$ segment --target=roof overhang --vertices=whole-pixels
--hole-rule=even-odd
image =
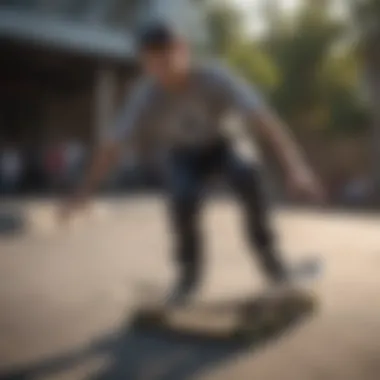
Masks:
[[[48,47],[61,49],[75,53],[88,55],[92,55],[96,57],[123,60],[133,59],[135,54],[133,39],[132,34],[110,30],[101,25],[90,24],[86,24],[70,21],[66,21],[29,12],[24,12],[4,10],[0,10],[0,37],[29,43],[33,43]]]

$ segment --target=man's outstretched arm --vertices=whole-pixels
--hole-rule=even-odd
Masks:
[[[303,196],[311,198],[321,202],[325,197],[322,186],[311,168],[308,164],[301,149],[296,142],[295,138],[285,123],[273,112],[263,108],[254,111],[252,114],[252,123],[258,132],[270,145],[282,167],[286,175],[288,189],[294,196]]]
[[[111,143],[104,143],[97,147],[93,155],[88,171],[85,176],[82,182],[76,192],[80,197],[87,197],[91,195],[98,187],[105,178],[112,168],[116,165],[119,160],[121,151],[121,145],[118,143],[109,142]]]
[[[295,138],[286,124],[273,112],[266,109],[252,111],[251,118],[251,123],[253,127],[265,141],[269,143],[272,149],[276,155],[282,166],[285,170],[306,169],[306,163],[304,155],[302,151],[296,142]]]
[[[111,169],[118,161],[120,155],[121,147],[119,144],[111,143],[105,143],[96,148],[91,161],[89,168],[84,177],[81,183],[68,200],[60,211],[60,218],[64,220],[68,219],[75,210],[86,204],[88,200],[101,183],[105,178]]]
[[[291,192],[297,195],[305,195],[318,200],[322,198],[322,189],[315,175],[307,163],[305,158],[295,139],[289,129],[264,102],[258,92],[248,83],[225,68],[220,68],[216,73],[216,79],[219,84],[220,93],[224,95],[225,100],[240,111],[245,117],[248,125],[266,141],[276,156],[284,172]]]
[[[68,217],[73,211],[84,203],[92,194],[105,178],[110,171],[118,162],[125,142],[131,139],[139,128],[144,111],[147,104],[150,91],[149,84],[145,82],[139,82],[130,95],[120,113],[113,128],[110,129],[101,141],[99,145],[95,150],[90,166],[80,185],[65,205],[64,205],[61,216]]]

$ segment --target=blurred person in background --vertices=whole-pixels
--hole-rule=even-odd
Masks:
[[[52,191],[56,191],[61,189],[65,179],[65,166],[64,147],[63,143],[58,141],[54,141],[53,143],[49,144],[45,152],[44,159],[45,165],[45,171],[50,190]]]
[[[166,24],[152,23],[142,31],[139,40],[139,54],[145,75],[129,97],[112,131],[105,138],[94,157],[92,165],[82,184],[61,210],[61,217],[66,218],[78,207],[84,204],[97,186],[121,156],[124,142],[144,133],[156,134],[156,144],[165,154],[165,177],[169,198],[169,206],[175,241],[175,258],[178,265],[178,279],[169,298],[175,302],[185,301],[193,295],[201,281],[204,264],[202,234],[200,227],[200,213],[204,191],[209,179],[215,174],[221,174],[229,180],[244,210],[248,239],[268,279],[275,284],[292,284],[291,275],[278,247],[269,214],[260,165],[257,161],[246,161],[234,150],[234,143],[220,126],[227,113],[233,110],[244,116],[247,126],[254,129],[271,147],[282,167],[292,195],[309,197],[313,200],[321,200],[323,196],[322,188],[287,129],[264,102],[258,92],[243,80],[215,62],[211,63],[198,62],[192,58],[188,43]]]
[[[13,144],[6,144],[0,152],[0,173],[2,192],[6,194],[12,194],[18,191],[21,184],[23,173],[23,162],[22,155],[19,149]]]
[[[82,166],[84,160],[85,154],[84,147],[81,142],[75,139],[71,139],[63,146],[63,154],[65,178],[65,185],[69,187],[73,186],[77,181],[81,172]]]
[[[365,200],[370,198],[371,190],[372,192],[371,185],[371,181],[365,176],[359,174],[346,182],[343,186],[342,193],[342,198],[345,203],[349,205],[362,205],[365,201]]]
[[[45,167],[45,163],[44,150],[42,144],[37,143],[33,142],[28,142],[24,150],[25,168],[25,174],[24,189],[28,192],[38,192],[45,191],[49,188],[49,184]]]

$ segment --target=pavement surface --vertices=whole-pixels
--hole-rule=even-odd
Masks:
[[[142,298],[165,290],[174,274],[170,259],[170,235],[166,221],[164,204],[158,198],[129,198],[131,199],[104,202],[93,212],[79,218],[68,226],[59,226],[54,221],[54,208],[51,202],[28,202],[20,205],[8,203],[6,214],[18,220],[13,229],[3,229],[0,236],[0,379],[13,380],[45,379],[70,380],[112,380],[116,379],[135,380],[252,380],[378,380],[380,376],[380,216],[355,215],[298,210],[277,210],[273,216],[284,252],[292,261],[307,254],[318,254],[326,261],[326,274],[315,287],[322,301],[320,311],[287,333],[272,339],[265,344],[257,343],[247,347],[175,340],[159,336],[132,332],[129,323],[135,305]],[[204,225],[207,236],[208,272],[200,297],[206,300],[236,297],[256,292],[262,283],[262,279],[245,243],[240,228],[240,214],[234,204],[226,200],[211,202],[204,215]]]

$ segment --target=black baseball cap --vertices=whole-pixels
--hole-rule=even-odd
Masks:
[[[139,51],[150,50],[162,50],[168,47],[172,44],[177,40],[179,36],[176,30],[171,26],[163,22],[151,22],[141,28],[138,34],[137,43]]]

